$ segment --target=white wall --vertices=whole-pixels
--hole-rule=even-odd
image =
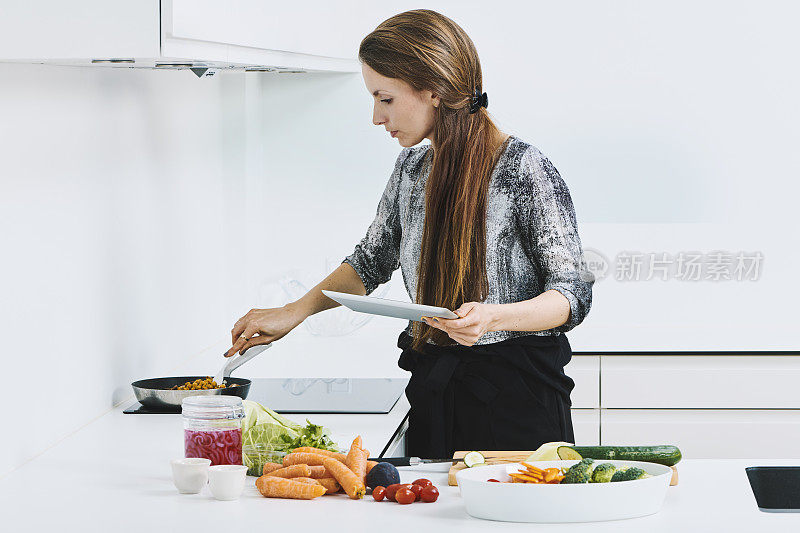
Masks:
[[[371,118],[371,100],[359,75],[292,75],[226,74],[201,81],[188,72],[91,69],[0,64],[0,246],[4,253],[0,271],[0,324],[10,381],[0,396],[0,416],[13,422],[20,438],[2,440],[0,475],[130,396],[130,380],[161,375],[214,372],[234,321],[249,309],[287,302],[279,281],[291,276],[312,287],[345,257],[365,232],[400,148]],[[634,326],[654,340],[676,338],[673,325],[726,335],[723,316],[710,331],[702,320],[721,310],[737,318],[732,331],[755,334],[731,339],[729,346],[772,349],[774,337],[757,335],[768,322],[784,347],[795,339],[789,320],[797,288],[787,281],[796,249],[761,237],[790,216],[796,190],[797,73],[789,69],[795,42],[788,30],[790,4],[695,4],[500,2],[487,9],[477,2],[428,2],[425,6],[442,11],[465,27],[479,50],[492,114],[502,129],[538,146],[554,162],[571,189],[585,246],[613,255],[620,249],[648,242],[650,228],[677,223],[723,225],[742,218],[751,233],[737,242],[738,231],[696,237],[712,246],[769,245],[775,267],[769,284],[747,288],[748,306],[733,306],[742,287],[724,286],[660,300],[677,292],[598,283],[592,314],[571,337],[575,350],[618,346],[633,320],[652,319]],[[256,376],[397,376],[395,339],[405,322],[374,318],[352,335],[341,337],[316,337],[303,325],[239,374]],[[350,330],[353,315],[340,308],[322,314],[316,327]],[[652,244],[669,252],[704,225]],[[399,270],[385,296],[406,299]],[[708,303],[718,296],[725,305],[709,310],[693,303]],[[674,316],[687,310],[699,313],[679,321]]]

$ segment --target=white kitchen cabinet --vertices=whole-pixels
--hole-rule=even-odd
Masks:
[[[416,3],[398,1],[382,5],[361,0],[341,0],[334,2],[323,0],[306,0],[301,4],[289,2],[265,2],[261,0],[231,0],[224,2],[216,0],[162,0],[162,6],[165,13],[165,33],[168,38],[218,43],[250,48],[292,52],[316,56],[355,59],[361,39],[388,17],[408,9],[419,7]]]
[[[159,55],[159,0],[80,0],[65,2],[54,0],[32,0],[25,2],[4,2],[0,24],[0,60],[16,60],[38,62],[58,59],[140,57],[155,57]]]
[[[600,409],[572,409],[571,414],[576,445],[600,445]]]
[[[738,458],[800,458],[800,450],[797,445],[800,440],[800,410],[653,410],[601,409],[602,424],[601,443],[605,445],[638,445],[673,444],[679,447],[685,459]]]
[[[677,408],[710,409],[714,408],[771,409],[800,408],[800,395],[797,391],[797,384],[800,380],[800,356],[677,356],[603,356],[601,378],[601,407],[606,408]]]
[[[570,362],[565,368],[565,372],[575,383],[575,387],[572,392],[571,397],[573,408],[600,408],[600,356],[573,356]]]
[[[7,2],[0,18],[0,61],[125,68],[188,68],[192,66],[205,66],[222,69],[255,69],[267,67],[280,72],[295,69],[309,71],[361,72],[356,53],[360,40],[383,19],[397,12],[398,5],[375,6],[359,2],[323,2],[316,0],[300,3],[266,2],[259,0],[235,0],[223,2],[215,0],[78,0],[67,2],[52,0],[33,0],[29,2]],[[92,60],[112,60],[116,63],[97,63]]]

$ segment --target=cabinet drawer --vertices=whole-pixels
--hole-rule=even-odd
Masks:
[[[795,393],[800,377],[800,357],[794,356],[602,356],[601,395],[601,408],[760,408],[765,409],[800,408],[800,394]]]
[[[565,372],[575,383],[575,387],[572,392],[571,397],[573,408],[600,408],[600,356],[573,356],[570,362],[565,368]]]
[[[602,409],[602,445],[635,445],[674,444],[680,448],[685,459],[712,458],[784,458],[798,456],[797,443],[800,439],[800,410],[610,410]]]
[[[571,415],[575,439],[575,443],[579,445],[600,445],[600,409],[571,409]]]

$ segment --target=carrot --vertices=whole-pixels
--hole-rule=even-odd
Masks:
[[[348,454],[348,462],[345,463],[348,468],[357,476],[362,483],[365,483],[366,465],[368,454],[359,449],[355,449],[354,453]],[[353,455],[351,460],[351,454]]]
[[[344,463],[363,483],[366,470],[366,462],[367,456],[365,456],[360,446],[362,440],[359,434],[353,441]]]
[[[283,468],[283,464],[268,462],[264,464],[262,473],[265,475],[273,471]]]
[[[369,473],[373,467],[377,465],[379,463],[375,461],[367,461],[366,468],[366,472]]]
[[[263,496],[281,498],[306,499],[306,500],[315,498],[324,494],[326,490],[322,485],[315,485],[273,476],[261,476],[256,481],[256,486]]]
[[[349,468],[339,461],[332,458],[327,457],[323,459],[323,464],[327,470],[331,473],[336,480],[344,489],[348,496],[352,499],[359,499],[363,498],[365,491],[364,483]]]
[[[331,451],[317,448],[313,447],[299,447],[292,450],[292,453],[313,453],[330,457],[332,457],[342,462],[344,462],[346,458],[346,454]]]
[[[541,473],[545,472],[537,467],[536,467],[525,462],[521,462],[522,465],[526,467],[529,471],[536,473]]]
[[[558,468],[548,468],[544,470],[544,481],[548,483],[552,481],[559,475],[560,471]]]
[[[314,480],[327,489],[325,495],[337,493],[341,487],[337,481],[332,477],[325,477]]]
[[[266,475],[270,476],[286,478],[305,477],[310,477],[311,472],[310,467],[306,464],[294,464],[272,471]]]
[[[327,471],[324,466],[320,465],[309,466],[310,472],[309,478],[318,479],[327,477],[331,477]]]
[[[514,479],[518,479],[527,482],[534,482],[538,483],[538,482],[542,481],[542,479],[525,474],[515,474],[513,473],[508,475]]]
[[[305,464],[309,466],[321,465],[323,464],[322,460],[327,457],[315,453],[301,452],[296,453],[291,453],[286,455],[283,460],[284,467],[297,464]]]
[[[293,478],[289,478],[293,481],[295,481],[308,484],[317,485],[323,485],[320,483],[315,479],[307,477],[295,477]]]

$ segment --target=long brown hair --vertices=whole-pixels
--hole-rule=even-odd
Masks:
[[[449,18],[432,10],[418,9],[401,13],[386,20],[361,41],[358,58],[379,74],[404,81],[417,91],[428,90],[441,99],[435,111],[431,151],[433,159],[426,189],[424,230],[417,275],[416,302],[454,309],[469,301],[483,302],[487,295],[485,220],[489,181],[496,162],[494,141],[500,133],[483,106],[475,114],[469,114],[473,91],[483,92],[481,67],[475,46],[464,30]],[[414,321],[412,329],[413,349],[423,352],[429,338],[438,345],[455,344],[444,331]]]

